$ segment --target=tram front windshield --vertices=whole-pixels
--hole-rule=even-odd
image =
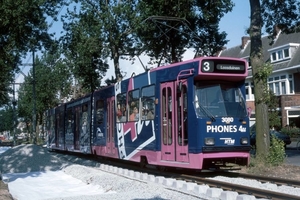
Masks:
[[[215,85],[211,85],[207,86],[199,84],[195,86],[195,94],[194,105],[197,115],[197,117],[201,118],[208,117],[213,119],[217,117],[226,117],[243,118],[247,116],[247,113],[245,100],[241,92],[240,88],[230,84]]]

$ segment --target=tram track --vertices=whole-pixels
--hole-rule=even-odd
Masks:
[[[290,200],[295,199],[299,200],[300,196],[291,195],[284,193],[276,192],[274,191],[261,189],[253,187],[246,186],[238,184],[234,184],[222,181],[215,180],[207,178],[201,177],[196,177],[191,175],[181,174],[183,175],[179,175],[183,178],[180,180],[191,181],[198,184],[205,184],[209,186],[210,187],[220,188],[226,191],[234,191],[239,193],[240,194],[246,194],[255,196],[256,198],[277,199],[288,199]],[[249,178],[252,176],[246,176]],[[283,182],[277,181],[278,182],[282,183]],[[242,175],[241,177],[238,178],[242,178]],[[299,180],[298,183],[300,183]]]
[[[236,192],[240,194],[245,194],[255,196],[256,198],[275,199],[281,200],[283,199],[296,200],[300,200],[300,196],[297,196],[285,193],[262,189],[255,187],[242,185],[240,184],[235,184],[227,182],[216,180],[210,179],[210,177],[215,177],[220,175],[233,178],[240,178],[258,181],[262,183],[270,183],[282,186],[286,186],[295,187],[300,189],[300,181],[272,177],[262,176],[258,176],[249,174],[239,173],[226,172],[222,173],[218,172],[206,172],[202,173],[197,171],[197,175],[192,175],[190,171],[185,172],[181,170],[178,171],[174,169],[170,171],[159,171],[156,169],[143,168],[141,169],[137,167],[136,170],[142,173],[146,173],[158,176],[163,176],[166,178],[170,178],[183,181],[195,183],[201,185],[205,184],[212,188],[219,188],[225,191],[232,191]],[[133,170],[131,167],[127,168]]]
[[[166,178],[170,178],[182,181],[195,183],[199,185],[207,185],[212,188],[219,188],[225,191],[233,191],[239,194],[243,194],[255,196],[256,198],[275,199],[279,199],[300,200],[300,196],[297,196],[285,193],[248,186],[243,185],[239,184],[231,183],[225,181],[215,180],[213,178],[218,176],[222,176],[230,178],[239,178],[260,181],[258,182],[265,183],[270,183],[275,184],[281,186],[288,186],[298,188],[300,189],[300,181],[280,178],[263,176],[260,176],[249,174],[233,172],[217,172],[213,171],[205,172],[201,172],[193,170],[187,170],[171,168],[167,168],[167,170],[159,170],[154,166],[148,165],[142,168],[137,164],[132,164],[132,162],[124,162],[116,161],[113,159],[107,159],[91,158],[91,156],[86,156],[80,155],[81,158],[86,159],[92,160],[116,167],[134,171],[142,173],[145,173],[156,176],[162,176]]]
[[[235,177],[247,179],[256,180],[263,183],[272,183],[278,185],[284,185],[294,187],[299,187],[300,189],[300,181],[291,179],[280,178],[276,177],[264,176],[251,174],[241,173],[237,173],[227,172],[227,176],[225,172],[225,174],[226,176],[234,178]]]

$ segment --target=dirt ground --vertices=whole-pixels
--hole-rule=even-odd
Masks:
[[[265,169],[265,170],[260,169],[252,170],[247,169],[243,169],[239,172],[246,173],[250,173],[252,174],[265,176],[276,177],[280,178],[296,180],[299,181],[300,179],[300,166],[291,165],[285,164],[283,164],[283,165],[275,167]]]
[[[11,194],[10,194],[8,189],[8,185],[6,184],[2,181],[0,181],[0,199],[3,200],[13,200],[13,198]]]

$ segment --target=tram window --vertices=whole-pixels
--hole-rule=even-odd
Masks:
[[[126,93],[121,93],[123,94],[119,94],[117,95],[117,99],[116,103],[117,101],[116,116],[116,121],[119,122],[126,122],[127,118],[126,120]]]
[[[67,112],[67,121],[68,119],[67,123],[66,128],[67,126],[67,133],[71,134],[72,133],[72,129],[73,119],[72,109],[68,109]]]
[[[88,104],[84,104],[82,107],[81,123],[81,127],[83,132],[81,133],[85,134],[87,133],[88,119]]]
[[[171,88],[169,87],[167,88],[163,88],[162,93],[162,113],[163,121],[162,125],[163,133],[163,143],[166,145],[170,145],[173,143],[172,126],[173,122],[172,121],[172,113],[169,109],[170,106],[169,105],[171,98],[170,98],[172,94],[171,92]]]
[[[144,120],[150,120],[154,119],[155,113],[155,106],[154,101],[155,103],[154,88],[155,90],[154,85],[149,86],[144,88],[143,87],[141,92],[142,94],[141,98],[142,106],[142,114],[141,119]]]
[[[102,124],[104,119],[104,109],[103,111],[104,107],[104,100],[98,100],[96,103],[96,120],[97,124]]]
[[[187,107],[187,89],[186,85],[183,85],[182,88],[181,93],[179,93],[177,101],[178,102],[177,107],[178,105],[177,111],[178,109],[178,144],[182,146],[188,144],[188,129],[187,122],[188,124]]]
[[[128,92],[128,100],[129,116],[129,121],[138,121],[139,119],[139,113],[140,109],[139,104],[139,90],[137,90],[139,89]]]

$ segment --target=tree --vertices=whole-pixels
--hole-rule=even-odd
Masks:
[[[264,62],[264,57],[262,49],[262,28],[265,27],[268,34],[272,36],[272,32],[275,25],[279,26],[283,32],[288,33],[299,31],[299,24],[298,20],[300,16],[299,12],[300,4],[297,0],[279,0],[275,1],[263,0],[249,0],[250,4],[250,14],[251,18],[249,31],[251,43],[250,58],[250,62],[252,66],[252,70],[254,82],[255,108],[256,118],[256,132],[257,150],[256,152],[257,156],[265,157],[269,151],[269,127],[268,106],[266,100],[269,94],[267,87],[267,80],[269,72]]]
[[[94,73],[93,80],[97,80],[101,81],[108,67],[108,66],[104,60],[108,58],[113,60],[115,75],[115,80],[111,80],[110,82],[115,82],[123,78],[120,68],[119,60],[122,56],[126,56],[130,55],[131,49],[134,43],[130,23],[135,16],[135,12],[133,9],[136,1],[132,0],[133,1],[105,1],[85,0],[81,2],[81,9],[78,14],[75,9],[73,12],[69,12],[65,17],[65,21],[64,25],[67,35],[63,37],[64,43],[69,50],[70,55],[76,59],[74,65],[77,69],[81,62],[81,69],[88,76]],[[91,62],[96,60],[99,62],[93,65]],[[97,70],[99,75],[94,74],[95,71],[95,67]],[[84,80],[81,81],[83,85]],[[98,84],[96,88],[100,86]]]
[[[220,51],[227,42],[225,39],[227,33],[219,33],[219,21],[223,15],[232,9],[232,3],[230,0],[222,1],[212,1],[182,0],[178,1],[150,0],[141,0],[138,4],[138,9],[139,17],[137,18],[138,22],[134,22],[137,26],[138,35],[143,44],[142,48],[151,58],[152,64],[156,63],[158,67],[163,63],[170,63],[182,61],[182,56],[186,49],[191,48],[196,49],[196,55],[213,55],[218,51]]]
[[[0,106],[8,102],[9,100],[8,93],[12,92],[10,88],[14,78],[14,73],[18,71],[18,66],[21,56],[33,48],[41,48],[41,46],[48,47],[51,42],[51,35],[47,33],[48,29],[47,21],[46,20],[47,16],[55,17],[59,11],[59,7],[63,5],[64,1],[50,0],[36,0],[30,1],[12,0],[1,1],[0,10],[1,15],[0,26],[0,66],[1,70],[0,79]]]
[[[0,132],[8,131],[12,132],[14,127],[14,115],[13,106],[11,105],[6,105],[3,110],[2,108],[0,111]]]
[[[202,13],[198,15],[196,14],[195,28],[195,32],[197,35],[197,37],[192,37],[192,41],[191,46],[192,48],[196,49],[196,55],[207,56],[214,56],[218,51],[222,50],[225,45],[229,41],[225,39],[227,35],[225,32],[219,32],[219,25],[220,21],[224,14],[230,12],[233,7],[233,3],[229,0],[205,1],[197,0],[195,6],[199,9],[197,9],[196,13]]]
[[[65,22],[65,29],[68,33],[60,39],[63,41],[64,53],[68,61],[68,66],[72,72],[77,85],[81,85],[82,94],[85,94],[91,92],[100,87],[102,80],[106,73],[108,68],[108,64],[101,59],[103,51],[103,42],[101,28],[99,22],[96,17],[94,12],[91,10],[86,11],[84,10],[78,14],[74,12],[69,12],[69,18],[78,19],[70,22]],[[79,97],[78,93],[75,94],[78,95],[73,98]]]
[[[277,109],[279,106],[279,100],[277,96],[271,91],[269,91],[269,100],[267,102],[268,107],[269,125],[271,129],[274,128],[277,130],[280,130],[281,126],[281,121],[279,117],[279,111]]]
[[[19,92],[18,105],[18,109],[19,117],[23,119],[26,123],[28,127],[32,124],[32,113],[34,104],[33,103],[35,100],[36,104],[36,118],[37,124],[42,124],[42,120],[43,114],[46,110],[54,107],[58,105],[70,97],[72,81],[70,72],[66,65],[64,60],[59,57],[60,53],[58,51],[56,55],[45,53],[40,60],[37,56],[35,59],[35,80],[33,80],[33,73],[32,68],[24,82],[20,87]],[[33,99],[33,83],[35,83],[36,91],[36,99]]]

